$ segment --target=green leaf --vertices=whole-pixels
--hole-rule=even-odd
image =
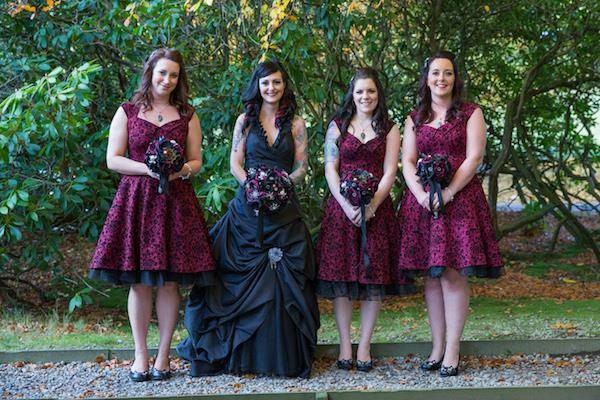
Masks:
[[[29,195],[26,191],[20,190],[18,192],[17,190],[18,197],[23,200],[26,201],[29,199]]]
[[[69,313],[71,313],[77,308],[81,308],[83,300],[80,294],[78,293],[71,298],[71,299],[69,303]]]
[[[9,209],[5,206],[0,206],[0,214],[7,215],[9,211]]]
[[[13,236],[17,241],[21,240],[22,236],[21,230],[18,228],[14,226],[10,226],[10,228],[9,228],[11,236]]]

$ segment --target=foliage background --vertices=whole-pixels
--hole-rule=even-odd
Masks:
[[[116,108],[133,94],[143,60],[153,49],[166,45],[183,51],[192,85],[191,95],[204,129],[204,168],[194,184],[210,225],[223,213],[236,185],[229,173],[228,157],[232,127],[242,107],[239,100],[255,63],[276,56],[288,67],[310,135],[310,172],[299,196],[313,235],[318,231],[322,199],[326,192],[321,151],[324,129],[356,67],[368,65],[381,70],[393,118],[400,124],[414,105],[419,69],[426,57],[438,48],[454,51],[467,85],[467,99],[481,104],[489,126],[487,157],[488,175],[487,190],[499,237],[528,225],[550,213],[560,221],[554,236],[564,228],[599,257],[598,234],[585,228],[572,209],[578,205],[600,215],[597,171],[600,163],[600,147],[592,135],[600,98],[600,3],[594,0],[486,1],[418,1],[164,0],[79,0],[75,1],[17,0],[5,3],[0,10],[0,226],[0,294],[6,299],[16,298],[23,287],[39,290],[26,276],[33,269],[50,270],[76,305],[89,300],[87,283],[69,281],[61,272],[60,242],[73,231],[92,241],[97,238],[119,178],[105,168],[106,131]],[[507,226],[497,226],[498,177],[505,176],[525,208],[521,218]],[[392,195],[399,200],[403,186],[400,172]],[[58,295],[39,292],[41,299]]]

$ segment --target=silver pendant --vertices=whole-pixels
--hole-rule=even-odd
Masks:
[[[360,136],[362,141],[363,139],[363,142],[366,136],[364,131],[361,131]]]
[[[162,122],[163,120],[163,116],[159,113],[157,116],[157,120],[158,122]]]

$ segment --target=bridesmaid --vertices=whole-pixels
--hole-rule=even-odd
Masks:
[[[403,174],[409,189],[404,196],[400,212],[399,269],[411,272],[420,272],[426,274],[425,295],[432,336],[432,350],[430,356],[421,366],[424,371],[440,370],[440,376],[453,376],[458,374],[460,340],[468,311],[470,297],[467,276],[498,278],[502,271],[502,261],[492,225],[489,209],[476,170],[485,155],[486,127],[482,111],[476,104],[464,102],[461,97],[463,85],[452,53],[440,51],[427,60],[421,73],[417,108],[410,114],[405,123],[402,151]],[[435,220],[431,211],[442,211],[437,197],[430,210],[429,194],[420,183],[416,174],[416,163],[421,156],[435,154],[447,155],[453,175],[449,184],[442,192],[444,209]]]
[[[313,249],[309,232],[304,223],[298,202],[293,193],[288,203],[275,213],[263,215],[263,225],[246,200],[244,186],[250,167],[269,166],[286,172],[295,184],[303,182],[307,167],[307,135],[304,120],[296,114],[296,102],[289,77],[283,66],[277,60],[257,64],[242,100],[245,112],[238,117],[234,130],[230,158],[231,171],[240,186],[226,213],[211,230],[218,277],[214,287],[204,291],[195,287],[189,295],[184,322],[190,336],[177,346],[178,355],[191,362],[191,376],[212,375],[222,373],[242,374],[247,373],[306,378],[310,376],[316,344],[319,317],[314,287],[315,266]],[[258,229],[262,231],[262,241],[257,240]]]
[[[325,140],[325,175],[332,196],[328,199],[317,244],[318,277],[317,294],[322,297],[333,299],[335,318],[340,337],[340,349],[337,365],[339,369],[350,369],[354,366],[350,334],[353,300],[361,301],[361,335],[358,347],[356,367],[361,371],[367,372],[374,368],[370,353],[371,336],[375,326],[382,299],[387,294],[396,294],[409,288],[394,284],[403,282],[392,274],[396,267],[397,231],[392,203],[389,193],[396,176],[400,143],[399,129],[389,118],[383,88],[376,70],[369,68],[358,69],[350,83],[344,99],[329,125]],[[366,207],[367,251],[371,262],[368,268],[363,264],[364,254],[361,250],[361,210],[349,203],[340,192],[340,177],[357,168],[372,173],[379,182],[375,195]]]
[[[131,102],[124,103],[118,108],[110,127],[106,159],[108,168],[121,174],[121,179],[90,265],[89,277],[129,286],[128,311],[135,347],[135,359],[130,371],[130,379],[137,382],[149,380],[161,380],[170,378],[169,355],[172,336],[177,321],[180,299],[177,285],[196,283],[199,287],[211,284],[215,266],[202,213],[193,189],[190,178],[200,170],[202,163],[202,135],[198,117],[188,102],[188,81],[181,54],[175,49],[162,48],[153,52],[144,64],[139,87]],[[144,161],[145,153],[151,142],[160,136],[176,141],[182,148],[186,161],[181,171],[170,175],[169,195],[158,193],[158,175],[150,171]],[[148,369],[149,358],[146,339],[152,312],[152,287],[158,288],[155,302],[160,338],[158,351],[152,370]]]

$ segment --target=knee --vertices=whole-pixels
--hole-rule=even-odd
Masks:
[[[130,291],[136,295],[142,296],[145,295],[151,295],[152,291],[152,287],[144,284],[134,284],[130,286]]]
[[[461,290],[468,286],[468,282],[467,277],[460,274],[460,272],[456,270],[451,268],[447,268],[440,280],[441,285],[443,286],[444,290],[453,290],[451,291]]]
[[[179,287],[177,283],[175,282],[164,282],[166,283],[162,286],[157,289],[162,293],[170,295],[179,295]]]
[[[441,289],[441,279],[437,278],[426,278],[425,281],[425,290],[437,290]]]

